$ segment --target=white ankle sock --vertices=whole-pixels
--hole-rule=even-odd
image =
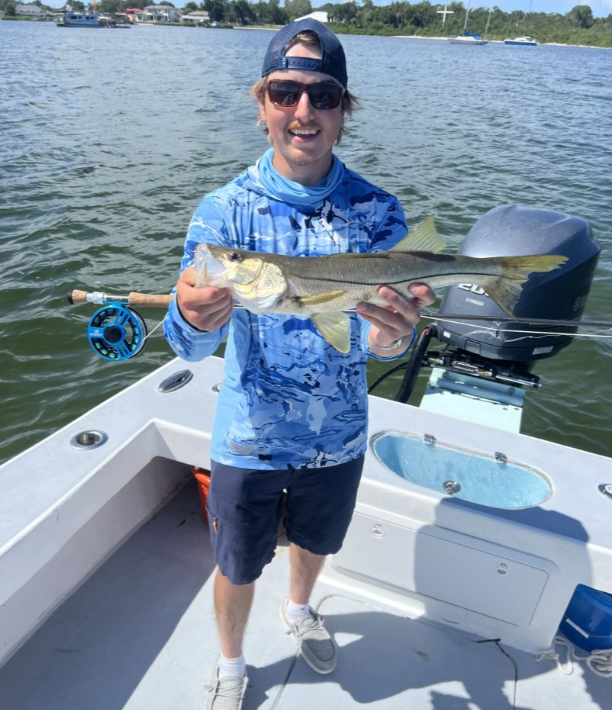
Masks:
[[[246,669],[246,663],[243,655],[241,655],[237,658],[227,658],[220,654],[218,665],[218,677],[221,679],[230,676],[237,676],[241,677],[245,675]]]
[[[289,597],[286,602],[286,615],[288,619],[291,623],[295,623],[299,618],[310,615],[310,609],[309,604],[295,604]]]

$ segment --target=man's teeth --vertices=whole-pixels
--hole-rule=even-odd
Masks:
[[[318,129],[290,129],[290,133],[291,132],[295,135],[301,136],[305,136],[314,135],[318,133]]]

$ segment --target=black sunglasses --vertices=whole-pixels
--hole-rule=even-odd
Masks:
[[[330,81],[311,84],[303,84],[299,82],[287,80],[272,80],[267,83],[267,90],[269,98],[273,105],[283,108],[296,107],[303,93],[307,93],[311,104],[314,108],[324,110],[338,108],[344,94],[344,88]]]

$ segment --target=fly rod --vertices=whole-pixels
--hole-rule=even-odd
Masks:
[[[546,319],[523,316],[519,317],[501,316],[490,316],[461,314],[435,313],[424,311],[419,316],[428,320],[474,322],[491,322],[497,324],[514,324],[556,327],[579,327],[612,328],[612,323],[603,321],[585,321]],[[131,292],[127,295],[115,295],[102,292],[88,292],[74,289],[68,296],[69,304],[78,305],[89,303],[96,305],[123,305],[131,308],[144,307],[150,307],[167,308],[174,297],[173,295],[147,294]],[[356,313],[355,309],[345,309],[344,313]],[[234,308],[245,308],[239,304],[234,304]]]

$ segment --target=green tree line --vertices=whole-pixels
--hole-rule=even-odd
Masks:
[[[612,47],[612,13],[605,18],[595,18],[591,8],[586,5],[578,5],[565,14],[515,11],[505,12],[496,6],[490,9],[483,7],[470,9],[466,31],[484,35],[486,30],[489,39],[498,40],[520,35],[529,35],[541,42],[594,45]],[[377,34],[402,34],[422,36],[449,36],[462,34],[467,9],[462,2],[449,3],[448,8],[454,14],[448,15],[445,24],[439,11],[443,5],[424,2],[413,4],[405,2],[393,2],[387,5],[376,6],[371,0],[365,0],[360,4],[351,0],[340,4],[328,4],[320,8],[327,11],[333,29],[338,32]]]
[[[454,14],[448,15],[445,24],[438,11],[443,6],[425,1],[417,3],[394,2],[384,5],[374,5],[373,0],[350,1],[342,3],[328,3],[317,8],[328,13],[331,28],[338,33],[394,35],[440,36],[461,34],[465,19],[466,8],[462,2],[449,3],[448,9]],[[589,5],[578,5],[565,14],[515,11],[506,13],[496,6],[491,9],[481,7],[470,10],[467,29],[471,33],[484,34],[488,24],[488,38],[499,40],[518,35],[531,35],[539,41],[612,47],[612,13],[605,18],[595,18]],[[251,2],[247,0],[205,0],[199,3],[192,0],[182,7],[185,12],[200,10],[208,11],[211,21],[236,25],[281,25],[314,10],[310,0],[285,0],[283,7],[279,0]],[[123,11],[126,7],[134,7],[134,0],[100,0],[97,6],[100,11],[111,14]],[[13,0],[0,0],[0,9],[10,14],[17,3]],[[75,9],[84,9],[85,5],[78,0],[69,3]],[[56,11],[37,0],[33,2],[51,12]],[[159,0],[158,4],[173,5]]]

